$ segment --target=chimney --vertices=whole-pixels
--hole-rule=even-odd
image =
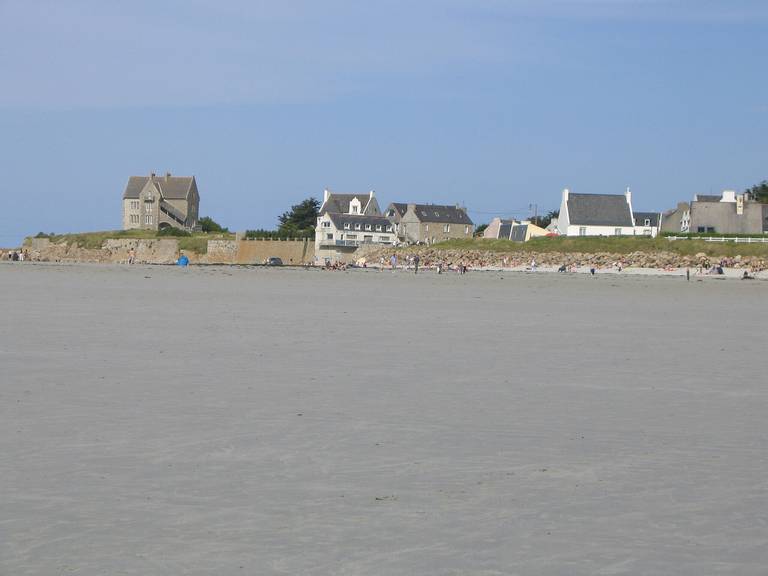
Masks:
[[[328,199],[330,194],[330,190],[326,188],[324,190],[324,198],[323,203],[327,202]]]
[[[632,195],[630,188],[631,187],[627,187],[626,190],[625,194],[627,202],[627,203],[631,205]]]
[[[569,198],[569,190],[568,188],[564,188],[563,191],[563,200],[567,202]]]
[[[166,182],[170,179],[171,175],[171,173],[170,172],[166,172],[165,176],[165,180]]]
[[[156,174],[153,172],[151,172],[150,175],[150,180],[155,178]]]

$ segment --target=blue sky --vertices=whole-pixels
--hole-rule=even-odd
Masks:
[[[201,212],[234,229],[275,227],[277,215],[309,195],[320,197],[324,187],[340,191],[376,191],[382,206],[394,201],[465,203],[477,224],[499,215],[526,216],[532,203],[541,212],[558,207],[563,186],[579,192],[619,193],[631,185],[636,210],[664,210],[698,192],[715,193],[724,188],[742,189],[768,177],[768,77],[765,73],[768,3],[761,0],[323,0],[132,0],[0,0],[0,247],[40,230],[57,232],[111,229],[120,227],[120,196],[129,175],[151,173],[195,174],[201,193]]]

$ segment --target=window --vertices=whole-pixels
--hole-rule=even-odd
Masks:
[[[145,211],[146,213],[150,213],[152,210],[152,204],[148,201],[146,202],[145,203]]]
[[[357,223],[356,225],[355,223],[355,230],[361,230],[361,224]]]
[[[133,224],[139,224],[140,222],[139,215],[137,214],[131,214],[130,217],[130,223]]]
[[[135,210],[139,210],[140,206],[140,204],[138,200],[131,200],[130,205],[130,209]]]
[[[425,225],[425,232],[429,232],[429,225],[427,225],[429,224]]]
[[[697,232],[700,233],[704,233],[706,230],[706,228],[702,226],[698,226],[697,228]]]
[[[389,237],[383,235],[379,237],[379,241],[382,242],[389,242]]]
[[[449,233],[450,231],[450,224],[445,224],[443,228],[444,233]]]
[[[325,228],[330,228],[331,226],[331,225],[330,221],[323,221],[322,223],[322,227]]]
[[[387,226],[386,229],[387,232],[392,232],[392,230],[393,230],[391,225],[389,226]],[[768,218],[766,219],[767,221],[768,219]]]
[[[372,229],[372,228],[371,224],[366,224],[365,226],[365,230],[367,231],[371,231]]]
[[[580,227],[579,230],[579,236],[586,236],[587,229],[585,228],[587,227]]]
[[[644,221],[644,226],[650,226],[651,222],[649,218],[646,218]]]
[[[652,235],[652,231],[650,228],[646,228],[645,230],[644,228],[643,234],[646,236],[650,236]]]
[[[357,239],[357,235],[355,234],[348,234],[347,237],[347,239],[351,240],[355,240]]]
[[[469,226],[465,226],[465,235],[468,235],[470,232],[470,228]]]
[[[380,225],[376,225],[376,231],[382,231],[382,226]]]
[[[616,236],[621,236],[622,234],[622,229],[620,228],[615,228],[615,230],[614,232]]]
[[[363,239],[363,242],[366,243],[372,243],[373,241],[373,236],[371,235],[365,235]]]
[[[350,223],[344,223],[343,227],[344,227],[345,230],[349,230],[351,226],[350,227]]]
[[[333,233],[327,233],[326,235],[326,239],[329,240],[333,240]]]
[[[359,212],[359,206],[355,205],[351,205],[351,213],[354,214],[358,214]]]
[[[145,217],[145,225],[152,225],[153,223],[153,215],[151,214],[146,214]]]

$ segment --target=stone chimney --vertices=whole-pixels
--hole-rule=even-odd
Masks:
[[[563,201],[567,202],[569,198],[569,190],[568,188],[564,188],[563,191]]]
[[[166,172],[165,177],[165,181],[168,182],[168,181],[171,177],[171,173],[170,172]]]
[[[632,195],[630,187],[627,187],[625,192],[625,196],[627,201],[627,203],[631,205]]]
[[[324,196],[323,203],[326,203],[329,197],[330,193],[331,193],[329,189],[325,188],[324,191]]]
[[[153,172],[151,172],[150,175],[150,180],[155,178],[156,174]]]

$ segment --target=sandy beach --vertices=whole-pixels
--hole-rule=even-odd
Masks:
[[[213,267],[23,264],[1,263],[0,276],[4,302],[0,330],[0,575],[462,575],[765,574],[768,563],[768,393],[765,382],[766,281],[641,275],[484,272],[457,274]]]

